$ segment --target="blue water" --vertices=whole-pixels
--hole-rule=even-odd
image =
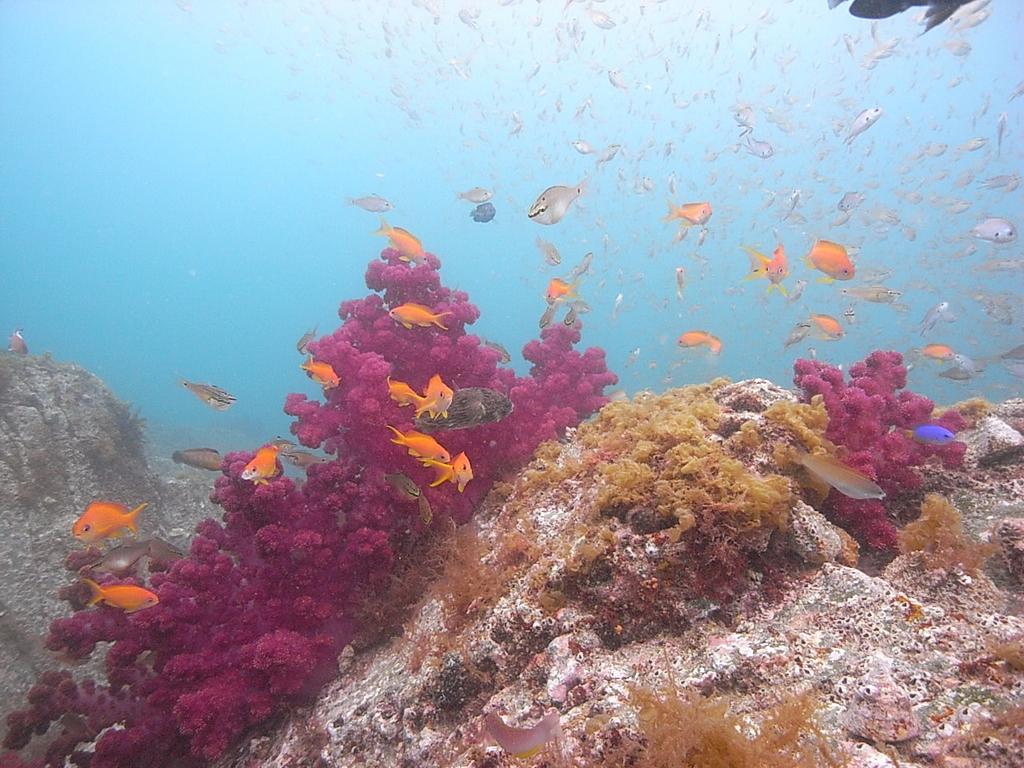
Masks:
[[[1000,247],[968,238],[970,227],[989,214],[1024,223],[1024,192],[984,191],[976,182],[1024,168],[1024,98],[1008,101],[1021,76],[1022,4],[994,0],[987,22],[959,34],[947,24],[920,37],[911,12],[877,24],[878,39],[902,38],[895,54],[868,71],[860,63],[873,46],[869,24],[821,1],[704,3],[606,2],[592,5],[618,22],[610,31],[595,27],[582,3],[480,2],[479,32],[459,20],[460,3],[440,3],[440,20],[413,2],[204,3],[170,2],[4,2],[0,10],[0,331],[22,326],[31,349],[92,369],[153,423],[183,428],[221,449],[225,433],[254,443],[288,430],[280,405],[288,391],[318,392],[298,368],[297,339],[310,326],[331,330],[340,300],[365,295],[364,266],[383,246],[376,217],[344,202],[376,191],[396,205],[388,221],[414,231],[443,261],[443,280],[467,292],[483,312],[475,331],[508,346],[522,372],[518,348],[536,334],[547,281],[593,250],[595,265],[579,289],[593,310],[585,317],[584,343],[603,346],[627,392],[726,377],[764,376],[788,384],[793,360],[812,346],[823,359],[846,364],[881,346],[906,351],[923,343],[915,328],[930,305],[949,299],[959,317],[923,340],[948,343],[977,360],[1024,342],[1019,315],[1010,326],[988,318],[973,293],[1014,293],[1019,314],[1024,272],[979,272],[988,259],[1021,259],[1021,243]],[[817,236],[861,247],[856,269],[888,268],[910,311],[860,302],[844,340],[781,347],[793,324],[814,311],[840,316],[849,303],[799,262]],[[803,300],[790,305],[749,281],[743,243],[771,253],[776,229],[786,245],[793,275],[810,281]],[[1020,394],[1021,383],[995,364],[969,383],[948,382],[928,363],[912,371],[911,386],[941,401]],[[695,232],[673,244],[676,226],[662,222],[670,173],[678,179],[677,202],[709,200],[714,210],[702,248]],[[526,219],[525,210],[545,187],[587,180],[588,192],[559,224],[545,228]],[[773,143],[776,155],[764,161],[738,149],[733,107],[749,102],[758,122],[753,136]],[[239,398],[225,414],[209,410],[175,383],[179,377],[219,384]],[[494,188],[497,217],[489,224],[474,223],[456,192],[478,185]],[[720,357],[677,349],[676,336],[695,327],[716,333],[726,345]],[[842,142],[848,123],[864,108],[877,105],[887,114],[848,149]],[[579,137],[599,149],[617,142],[623,151],[600,171],[568,144]],[[868,197],[846,227],[830,228],[841,194],[859,189]],[[896,210],[903,223],[885,231],[865,223],[863,215],[881,206]],[[556,243],[564,259],[560,268],[547,267],[534,242],[537,235]],[[803,225],[781,220],[793,188],[801,190]],[[1009,121],[1000,159],[996,158],[996,119],[1005,110]],[[944,156],[913,159],[929,141],[949,144]],[[988,139],[987,147],[957,156],[954,148],[976,136]],[[675,267],[690,275],[683,302],[675,298]],[[962,38],[973,49],[959,58],[945,44]],[[611,86],[609,69],[621,70],[629,91]],[[958,216],[944,210],[954,198],[972,203]],[[770,109],[791,123],[788,133],[766,119]],[[925,199],[915,206],[896,194],[917,190]],[[964,189],[953,183],[967,169],[977,175]],[[636,182],[647,175],[655,189],[639,193]],[[975,254],[953,257],[973,241]],[[593,109],[574,117],[588,97]]]

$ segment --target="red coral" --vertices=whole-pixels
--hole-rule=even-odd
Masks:
[[[51,744],[47,765],[63,765],[65,757],[83,768],[201,764],[220,755],[244,731],[288,705],[315,693],[336,670],[336,655],[353,634],[352,605],[386,579],[394,568],[395,550],[411,551],[410,540],[424,532],[417,506],[400,499],[384,479],[386,472],[403,471],[422,485],[434,510],[434,525],[446,517],[464,521],[495,480],[529,458],[538,444],[590,415],[606,401],[601,390],[615,382],[600,350],[574,351],[580,331],[562,326],[548,328],[522,352],[533,368],[527,378],[498,367],[499,355],[463,330],[480,316],[465,294],[441,286],[436,257],[428,254],[424,265],[409,267],[389,249],[366,270],[367,287],[384,294],[341,303],[339,329],[309,344],[310,352],[340,373],[341,385],[326,392],[323,403],[292,393],[285,401],[285,412],[295,417],[291,430],[303,444],[337,454],[336,460],[310,467],[302,488],[281,475],[260,486],[239,477],[252,453],[228,453],[210,498],[223,508],[223,520],[200,522],[188,556],[149,578],[161,601],[155,607],[129,615],[108,607],[84,610],[81,589],[66,590],[75,615],[53,622],[48,647],[76,658],[88,658],[99,641],[109,642],[106,686],[73,682],[67,673],[46,673],[29,695],[29,708],[12,714],[4,746],[18,750],[70,713],[83,719],[84,727],[65,731]],[[452,455],[464,450],[473,462],[474,479],[461,495],[453,486],[426,488],[433,475],[391,442],[387,424],[407,430],[411,414],[390,399],[386,382],[389,375],[421,389],[435,372],[454,388],[482,385],[506,393],[515,408],[503,421],[439,435]],[[388,308],[408,301],[446,312],[446,329],[401,327],[388,316]],[[95,738],[95,753],[75,750]],[[118,722],[123,728],[102,730]]]
[[[938,457],[947,469],[961,466],[966,445],[956,441],[940,446],[920,444],[908,436],[908,431],[926,422],[939,424],[955,432],[966,427],[966,422],[958,412],[950,410],[937,419],[930,419],[935,405],[930,399],[906,390],[906,371],[900,353],[893,351],[876,351],[850,368],[850,382],[845,381],[842,371],[819,361],[800,359],[794,364],[795,382],[806,400],[821,394],[829,417],[826,438],[847,449],[842,458],[844,463],[873,478],[891,499],[920,488],[922,479],[914,469],[932,457]],[[845,528],[862,542],[877,550],[892,551],[896,546],[897,530],[881,501],[852,499],[833,490],[827,500],[825,511],[833,521]]]

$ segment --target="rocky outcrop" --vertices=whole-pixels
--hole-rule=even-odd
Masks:
[[[689,558],[709,557],[702,545],[684,547],[689,532],[704,524],[672,487],[665,456],[685,456],[681,474],[692,486],[716,482],[737,456],[754,478],[734,475],[752,493],[768,493],[787,433],[820,434],[817,415],[765,381],[703,387],[699,397],[681,390],[696,418],[671,410],[671,393],[638,397],[639,418],[618,404],[598,417],[597,424],[639,424],[629,450],[650,453],[647,469],[623,464],[624,445],[586,425],[559,445],[542,447],[535,462],[512,483],[491,493],[472,524],[455,533],[441,556],[431,552],[402,578],[410,613],[402,615],[388,601],[402,601],[394,589],[369,608],[380,626],[393,622],[400,635],[371,634],[348,646],[339,659],[339,676],[312,706],[295,712],[281,729],[256,737],[220,767],[327,765],[343,768],[369,766],[537,766],[558,764],[558,750],[572,766],[645,765],[652,742],[637,704],[639,691],[665,690],[666,684],[729,702],[729,710],[755,724],[788,693],[808,692],[815,698],[819,731],[852,766],[922,767],[943,759],[962,768],[1024,765],[1024,735],[1016,723],[1024,703],[1024,621],[1009,610],[1011,596],[984,573],[929,569],[921,552],[897,556],[874,576],[855,567],[857,546],[813,509],[810,493],[792,502],[787,525],[752,527],[746,532],[700,529],[702,536],[735,537],[736,546],[715,556],[742,553],[748,569],[727,597],[709,598],[694,594],[678,576]],[[969,513],[968,529],[989,532],[992,500],[1024,496],[1002,479],[1019,477],[1021,466],[1006,462],[951,471],[924,467],[926,490],[955,490]],[[531,726],[552,706],[561,714],[562,741],[529,760],[514,759],[493,744],[483,724],[485,713],[498,712],[510,725]],[[660,451],[667,431],[697,452]],[[718,458],[720,471],[698,464],[704,450]],[[613,481],[621,484],[613,505],[603,502]],[[724,568],[712,558],[705,569]],[[663,485],[651,495],[644,485]]]
[[[141,519],[141,535],[155,535],[184,546],[196,522],[216,511],[207,500],[209,478],[201,478],[202,485],[181,483],[167,485],[149,470],[145,449],[145,422],[130,406],[118,400],[98,378],[78,366],[59,363],[45,357],[0,354],[0,511],[4,533],[0,549],[0,581],[4,586],[0,601],[0,689],[7,694],[0,703],[0,715],[20,705],[23,695],[39,672],[56,666],[43,644],[50,620],[68,613],[68,606],[57,599],[57,591],[74,578],[64,567],[65,556],[78,545],[70,532],[72,523],[91,500],[108,499],[132,505],[145,501],[150,502]]]

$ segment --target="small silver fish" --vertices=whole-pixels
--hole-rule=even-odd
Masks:
[[[970,234],[976,238],[999,244],[1011,243],[1017,239],[1017,230],[1013,223],[1005,219],[997,217],[991,217],[981,222],[970,230]]]
[[[802,279],[796,281],[787,298],[787,303],[792,303],[798,300],[802,295],[807,285],[807,281]]]
[[[180,383],[187,389],[208,406],[216,410],[221,411],[227,410],[237,399],[225,390],[217,386],[210,384],[202,384],[181,380]]]
[[[312,465],[328,463],[332,460],[331,457],[319,456],[311,452],[293,447],[280,450],[279,455],[289,463],[301,469],[306,469]]]
[[[552,186],[545,190],[530,207],[527,212],[528,217],[539,224],[548,225],[556,224],[561,221],[574,201],[585,192],[586,182],[582,181],[574,187],[562,186]]]
[[[837,205],[838,210],[842,212],[848,212],[853,210],[859,206],[865,199],[865,195],[859,192],[846,192]]]
[[[848,134],[844,141],[848,145],[852,144],[854,139],[874,125],[884,113],[881,107],[873,107],[862,111],[854,120],[851,124]]]
[[[559,306],[559,302],[554,302],[549,305],[539,319],[539,328],[542,330],[550,324]]]
[[[296,348],[298,352],[304,356],[308,354],[308,345],[310,341],[312,341],[315,336],[317,331],[316,325],[314,328],[307,331],[302,335],[296,343]]]
[[[511,356],[507,349],[502,345],[500,343],[484,339],[483,338],[482,344],[487,347],[498,352],[502,363],[509,363],[511,360]]]
[[[940,319],[950,322],[954,321],[956,317],[950,310],[949,302],[943,301],[928,310],[921,323],[919,329],[920,334],[924,335],[933,329]]]
[[[578,139],[571,142],[571,144],[578,153],[585,155],[594,153],[594,148],[587,142],[581,139]]]
[[[774,148],[768,141],[760,141],[753,138],[752,135],[747,135],[745,147],[748,153],[762,159],[768,159],[774,155]]]
[[[676,291],[677,299],[682,300],[683,298],[683,293],[686,279],[685,274],[685,269],[682,267],[677,267],[675,271]]]
[[[804,321],[796,323],[784,343],[784,348],[787,348],[802,341],[809,333],[811,329],[811,323]]]
[[[571,272],[568,282],[573,283],[588,273],[593,259],[593,252],[588,252],[577,266]]]
[[[475,204],[480,204],[485,203],[491,200],[493,196],[493,192],[484,188],[479,187],[475,187],[464,192],[457,193],[457,198],[462,199]]]
[[[393,206],[389,201],[378,195],[373,194],[367,196],[356,198],[348,198],[347,203],[352,206],[358,207],[366,211],[374,213],[383,213],[393,210]]]
[[[596,166],[599,169],[605,164],[615,158],[622,146],[618,144],[612,144],[605,148],[605,149],[597,159]]]
[[[554,244],[537,237],[536,242],[537,247],[543,255],[546,263],[552,266],[558,266],[561,262],[561,257],[557,248]]]
[[[1007,112],[1003,111],[998,117],[997,122],[997,158],[1001,157],[1001,147],[1005,133],[1008,119]]]

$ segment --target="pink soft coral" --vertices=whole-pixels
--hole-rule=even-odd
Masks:
[[[934,455],[948,468],[958,467],[962,463],[965,445],[955,441],[942,446],[920,444],[910,438],[906,432],[926,422],[939,424],[955,432],[966,427],[966,422],[958,412],[949,409],[939,419],[930,419],[934,406],[930,399],[906,390],[906,371],[900,353],[893,351],[876,351],[850,368],[850,381],[846,382],[841,370],[818,361],[799,359],[794,365],[795,383],[806,399],[821,394],[829,417],[827,438],[846,449],[842,457],[844,463],[873,478],[884,489],[888,500],[921,487],[922,479],[914,469]],[[897,530],[881,501],[852,499],[832,491],[825,509],[834,521],[846,528],[864,543],[877,550],[894,550]]]
[[[200,764],[221,754],[244,731],[291,703],[314,693],[335,671],[337,654],[353,634],[352,606],[384,581],[393,570],[396,547],[408,552],[427,522],[384,481],[385,473],[403,471],[422,485],[435,512],[433,525],[447,517],[465,520],[496,479],[528,459],[538,444],[590,415],[604,403],[603,388],[615,382],[600,350],[574,351],[580,331],[562,326],[548,328],[522,352],[533,368],[526,378],[498,366],[499,354],[464,331],[480,315],[465,294],[440,285],[438,258],[428,254],[424,264],[410,268],[389,249],[366,270],[367,286],[383,294],[341,304],[341,327],[308,345],[316,359],[332,364],[342,383],[326,393],[324,403],[293,394],[286,398],[285,411],[296,418],[291,430],[303,444],[336,454],[336,460],[310,467],[303,487],[281,475],[260,486],[239,477],[253,453],[228,453],[211,497],[224,509],[223,522],[203,521],[187,557],[150,579],[161,603],[129,616],[110,608],[82,610],[53,624],[48,647],[78,659],[89,656],[99,641],[113,642],[106,658],[108,686],[75,682],[66,673],[46,673],[29,696],[30,707],[11,716],[5,746],[18,750],[69,712],[81,717],[61,721],[64,731],[52,745],[48,760],[98,768]],[[514,402],[514,411],[502,421],[437,435],[453,456],[463,450],[470,456],[475,477],[461,494],[450,484],[433,489],[424,487],[434,476],[391,442],[387,423],[404,430],[412,427],[411,414],[389,399],[388,375],[421,389],[435,372],[454,388],[474,386],[498,389]],[[398,326],[388,315],[388,308],[409,301],[446,314],[447,329]],[[124,725],[97,738],[95,755],[75,750],[115,722]]]

